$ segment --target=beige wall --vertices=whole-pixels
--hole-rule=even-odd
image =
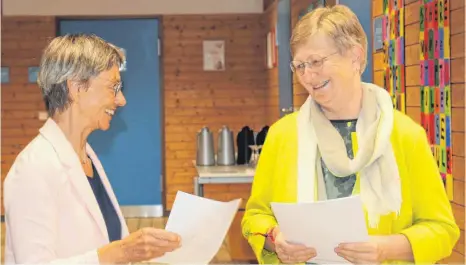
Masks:
[[[211,14],[233,14],[262,13],[263,9],[263,0],[96,0],[82,0],[78,1],[72,0],[3,0],[3,15],[10,16],[28,16],[32,15],[45,16],[84,16],[107,15],[115,16],[120,15],[159,15],[200,14],[204,15]]]

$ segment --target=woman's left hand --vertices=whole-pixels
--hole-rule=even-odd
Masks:
[[[335,251],[339,256],[345,259],[354,264],[379,264],[385,261],[385,253],[381,243],[375,241],[370,242],[356,243],[343,243],[338,246]]]

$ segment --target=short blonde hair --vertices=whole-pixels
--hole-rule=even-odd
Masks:
[[[361,61],[360,73],[363,73],[367,64],[367,37],[356,15],[347,7],[343,5],[336,5],[332,7],[320,7],[315,9],[301,18],[295,26],[292,32],[290,43],[291,52],[293,57],[295,56],[296,50],[299,46],[303,45],[310,37],[318,32],[322,32],[332,38],[341,55],[356,45],[360,45],[363,50],[363,55]]]

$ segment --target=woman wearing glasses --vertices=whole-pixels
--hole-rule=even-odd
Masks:
[[[109,129],[112,118],[116,110],[126,104],[125,98],[121,90],[121,82],[119,68],[125,59],[116,47],[93,35],[68,35],[56,38],[46,47],[41,60],[38,82],[50,117],[40,130],[38,136],[33,139],[17,157],[8,174],[4,183],[4,197],[6,228],[6,237],[5,262],[18,264],[39,263],[84,264],[113,264],[145,261],[160,256],[179,247],[180,239],[178,235],[160,229],[144,228],[132,234],[128,233],[127,227],[108,179],[99,160],[87,142],[87,138],[93,131]]]
[[[335,199],[360,194],[367,214],[367,226],[369,234],[373,236],[370,242],[343,242],[333,250],[349,262],[359,264],[373,264],[385,262],[410,262],[431,264],[449,256],[459,236],[459,229],[455,222],[437,166],[432,154],[423,128],[401,112],[394,110],[391,97],[384,89],[372,84],[361,82],[361,75],[365,69],[367,60],[367,39],[362,27],[355,14],[345,6],[337,5],[333,7],[316,9],[302,18],[294,28],[291,39],[292,62],[291,68],[302,86],[309,92],[309,96],[298,112],[286,116],[271,126],[258,164],[251,194],[242,223],[243,233],[253,249],[260,263],[299,263],[309,261],[318,254],[312,246],[303,246],[286,242],[271,209],[270,202],[305,202]]]

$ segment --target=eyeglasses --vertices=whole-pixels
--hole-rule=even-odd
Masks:
[[[115,97],[116,96],[117,96],[119,92],[123,90],[123,83],[121,82],[119,82],[115,84],[112,89],[114,90]]]
[[[323,57],[319,55],[311,55],[309,59],[309,61],[304,61],[295,60],[290,63],[290,67],[292,72],[297,73],[302,76],[305,72],[305,70],[307,67],[312,70],[317,71],[321,70],[324,62],[325,61],[331,56],[338,53],[338,51],[333,53],[332,53],[324,57]]]
[[[108,83],[114,83],[113,86],[105,85],[114,91],[114,95],[117,96],[119,92],[123,90],[123,82],[121,81],[115,83],[115,82],[105,78],[99,77],[95,77],[98,79],[100,79]]]

